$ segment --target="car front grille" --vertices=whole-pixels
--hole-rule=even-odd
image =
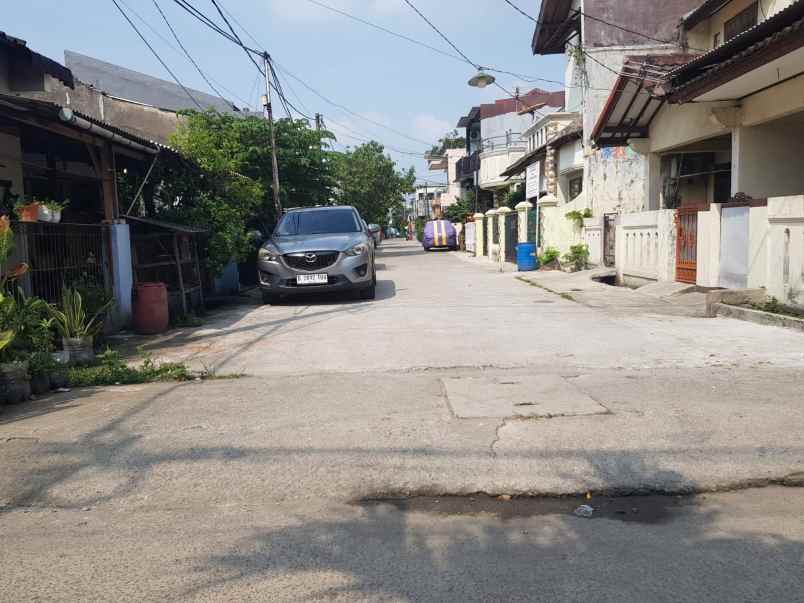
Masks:
[[[325,269],[336,263],[339,253],[331,251],[319,251],[317,252],[311,252],[288,254],[283,256],[285,262],[288,267],[292,269],[306,271],[316,271]]]

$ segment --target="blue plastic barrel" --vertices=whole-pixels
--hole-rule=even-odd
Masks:
[[[516,246],[517,254],[517,265],[519,271],[532,271],[538,269],[538,261],[536,255],[536,243],[521,243]]]

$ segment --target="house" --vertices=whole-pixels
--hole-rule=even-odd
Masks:
[[[675,245],[659,260],[668,267],[663,277],[710,287],[743,288],[765,287],[769,294],[787,303],[804,304],[804,174],[802,159],[804,149],[804,0],[736,0],[726,3],[707,1],[700,4],[682,20],[681,33],[688,44],[704,51],[674,67],[648,86],[635,79],[619,93],[627,97],[636,86],[647,87],[651,103],[658,106],[654,116],[637,131],[630,131],[625,144],[640,150],[656,168],[651,186],[656,189],[659,205],[676,218]],[[614,91],[608,123],[619,120],[624,102]],[[605,128],[598,128],[599,144],[615,144],[602,133]]]
[[[460,148],[456,149],[447,149],[440,155],[434,155],[428,154],[424,157],[428,162],[429,170],[443,173],[447,179],[447,190],[441,195],[440,206],[442,210],[458,202],[462,199],[464,192],[460,182],[457,178],[457,170],[458,162],[466,156],[467,152],[465,148]]]
[[[511,185],[524,182],[523,178],[508,179],[503,174],[511,164],[522,158],[527,153],[527,141],[521,136],[532,120],[524,110],[533,108],[543,114],[548,114],[559,110],[564,104],[564,91],[552,92],[535,89],[524,95],[500,100],[472,108],[468,114],[460,119],[458,128],[464,129],[467,142],[466,155],[456,164],[456,178],[460,183],[463,190],[475,190],[477,211],[500,206]]]
[[[590,210],[594,217],[588,223],[591,228],[603,231],[591,253],[593,258],[613,264],[616,246],[616,225],[621,215],[658,209],[658,195],[649,188],[649,174],[659,168],[628,145],[599,148],[595,146],[591,136],[621,75],[627,71],[629,62],[641,56],[679,55],[687,52],[678,25],[681,19],[700,5],[700,0],[665,0],[661,2],[647,2],[638,0],[542,0],[531,46],[533,53],[539,55],[565,54],[567,58],[565,78],[566,100],[563,111],[579,114],[582,127],[583,179],[583,194],[574,205],[564,208],[565,212]],[[606,134],[618,138],[624,137],[619,125],[605,124]],[[555,246],[564,248],[583,233],[569,231],[572,235],[569,240],[561,240]],[[656,78],[651,65],[646,65],[645,70],[650,80]],[[639,119],[644,119],[654,107],[647,107]]]
[[[421,218],[430,218],[440,216],[442,198],[448,194],[448,187],[444,185],[430,184],[424,183],[415,187],[411,204],[412,214],[412,219]]]
[[[88,282],[111,291],[117,301],[115,321],[120,326],[130,319],[133,282],[130,229],[124,218],[137,198],[134,191],[121,190],[119,179],[122,174],[130,174],[144,185],[151,167],[157,162],[187,164],[175,151],[141,132],[164,131],[165,126],[178,124],[176,114],[108,97],[101,92],[77,80],[69,69],[30,49],[24,41],[0,32],[0,201],[3,213],[13,215],[14,204],[24,199],[50,200],[67,204],[60,223],[31,222],[15,224],[16,240],[14,260],[29,263],[30,269],[20,282],[24,290],[52,302],[60,300],[62,288],[78,281]],[[121,127],[118,122],[138,124],[137,128]],[[114,124],[102,118],[115,118]]]

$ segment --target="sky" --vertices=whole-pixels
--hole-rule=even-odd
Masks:
[[[506,97],[496,86],[481,90],[466,85],[475,70],[467,63],[393,37],[319,6],[323,3],[433,46],[447,53],[456,54],[403,0],[218,0],[272,56],[280,70],[279,75],[290,101],[307,114],[322,113],[327,127],[338,136],[337,149],[362,143],[349,135],[379,140],[402,168],[414,166],[420,179],[443,182],[443,174],[428,172],[422,155],[473,106]],[[116,9],[112,0],[30,0],[5,3],[0,30],[26,41],[32,49],[63,63],[65,50],[71,50],[164,79],[171,78]],[[534,24],[500,0],[411,0],[415,6],[452,40],[473,62],[536,78],[562,81],[565,58],[533,56],[530,47]],[[239,106],[257,108],[262,91],[259,74],[242,50],[195,21],[172,0],[157,0],[191,55],[224,95]],[[179,48],[151,0],[117,0],[184,85],[211,93],[208,86]],[[498,75],[498,81],[509,90],[556,89],[558,84],[528,81],[508,75]],[[192,4],[210,16],[217,16],[211,0],[191,0]],[[532,16],[538,13],[539,0],[518,0],[517,4]],[[331,101],[352,111],[347,112],[315,95],[287,73],[293,74]],[[256,47],[256,42],[240,31],[245,43]]]

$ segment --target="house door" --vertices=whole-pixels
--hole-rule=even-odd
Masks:
[[[719,275],[719,285],[726,288],[741,289],[747,287],[749,262],[749,207],[721,207],[721,253]]]
[[[518,243],[519,232],[518,231],[518,212],[515,211],[505,216],[506,247],[505,252],[506,261],[515,263],[517,254],[516,247]]]
[[[701,208],[693,207],[691,208],[678,208],[676,218],[677,234],[676,280],[680,282],[695,284],[697,279],[697,243],[698,213]]]
[[[603,260],[606,267],[611,267],[615,266],[616,260],[616,227],[618,214],[614,213],[604,214],[604,256]]]

